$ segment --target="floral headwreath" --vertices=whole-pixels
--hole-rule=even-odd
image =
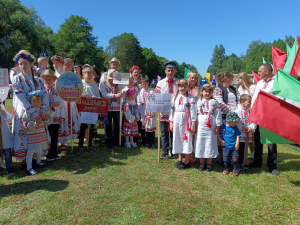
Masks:
[[[34,97],[41,97],[43,101],[44,97],[44,93],[42,91],[38,90],[34,91],[33,91],[29,93],[28,94],[26,97],[26,98],[30,103],[31,98]]]
[[[55,55],[51,57],[51,61],[54,62],[52,61],[57,61],[62,64],[64,64],[64,62],[61,56],[59,56]]]
[[[127,90],[126,95],[128,97],[137,92],[136,91],[134,88],[130,88],[132,89]]]
[[[202,88],[204,87],[208,87],[212,88],[213,92],[215,88],[215,86],[211,84],[204,84]]]
[[[22,58],[27,59],[30,63],[34,63],[36,60],[34,56],[32,55],[27,51],[21,51],[17,53],[13,59],[13,60],[17,65],[20,58]]]
[[[137,69],[139,72],[140,74],[141,72],[141,71],[140,67],[139,67],[135,65],[131,67],[130,70],[130,74],[134,73],[133,72],[133,70]]]

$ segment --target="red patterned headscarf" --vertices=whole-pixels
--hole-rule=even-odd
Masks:
[[[133,70],[137,69],[139,72],[140,75],[141,71],[140,67],[139,67],[135,65],[131,67],[130,70],[130,74],[134,73],[133,72]]]
[[[64,62],[61,56],[57,56],[55,55],[51,57],[51,61],[54,62],[52,61],[57,61],[62,64],[64,64]]]

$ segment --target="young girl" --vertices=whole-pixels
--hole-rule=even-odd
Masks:
[[[126,141],[125,145],[127,148],[136,147],[138,146],[133,142],[133,138],[134,136],[138,136],[138,132],[137,121],[139,120],[137,110],[137,106],[135,101],[136,91],[134,88],[130,88],[132,89],[127,90],[126,94],[127,98],[125,99],[123,107],[123,111],[125,116],[122,133],[125,135]],[[130,138],[130,143],[129,140],[129,136]]]
[[[196,158],[200,158],[200,163],[199,170],[202,171],[204,170],[204,163],[205,157],[207,160],[207,172],[211,172],[212,166],[212,158],[216,158],[218,154],[217,137],[220,127],[222,123],[222,116],[220,111],[219,104],[212,96],[214,88],[214,86],[210,84],[204,84],[201,92],[201,96],[197,103],[198,121],[197,135],[196,150]]]
[[[172,99],[172,110],[170,118],[170,130],[173,131],[173,147],[172,154],[179,154],[178,162],[174,165],[179,169],[184,169],[190,167],[190,155],[193,150],[192,144],[193,138],[193,133],[195,132],[196,126],[197,117],[196,110],[196,103],[193,96],[188,93],[188,82],[183,79],[176,82],[178,89],[175,95]],[[183,154],[185,154],[185,160],[183,163]]]
[[[155,112],[151,112],[147,111],[146,101],[147,99],[148,94],[150,94],[154,93],[149,87],[149,80],[145,78],[142,78],[141,81],[142,87],[137,98],[138,109],[141,120],[139,120],[143,123],[142,128],[142,129],[145,134],[146,131],[146,135],[144,147],[148,147],[152,149],[156,148],[155,147],[155,133],[156,127]]]
[[[252,82],[249,76],[244,72],[239,72],[237,76],[237,83],[240,85],[238,91],[241,94],[239,95],[246,94],[251,95],[251,97],[253,96],[255,89],[256,85]]]
[[[26,156],[27,172],[30,175],[35,175],[37,172],[32,168],[32,164],[33,154],[36,154],[37,165],[44,168],[45,164],[41,162],[41,158],[43,151],[46,151],[48,147],[47,132],[47,126],[52,123],[52,118],[47,115],[42,119],[41,117],[35,118],[32,113],[24,112],[22,119],[23,124],[24,128],[27,132],[27,152]],[[31,104],[36,111],[39,112],[41,111],[41,106],[43,101],[44,95],[40,90],[31,92],[27,95],[27,99]]]
[[[195,98],[195,102],[198,102],[198,100],[200,97],[201,89],[200,91],[199,85],[200,82],[198,73],[194,71],[192,71],[187,74],[188,79],[187,79],[189,87],[189,94],[190,94]],[[190,159],[191,164],[197,163],[196,162],[195,153],[196,139],[197,135],[195,132],[193,135],[193,144],[192,142],[193,147],[193,151],[191,155],[191,161]],[[197,128],[197,125],[196,126]]]

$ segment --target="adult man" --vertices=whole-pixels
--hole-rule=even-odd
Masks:
[[[109,63],[110,64],[110,68],[113,69],[115,70],[113,71],[118,71],[120,63],[120,61],[115,57],[113,57]],[[107,78],[107,72],[106,72],[101,76],[100,83],[106,80]]]
[[[170,112],[161,112],[160,115],[161,138],[163,153],[160,159],[166,159],[168,155],[168,151],[170,151],[170,154],[171,158],[177,158],[177,155],[173,155],[172,152],[173,133],[169,130],[169,118]],[[166,94],[175,94],[177,90],[177,86],[174,77],[176,70],[175,71],[176,66],[176,62],[170,61],[164,64],[165,69],[165,73],[167,77],[159,81],[157,84],[155,92],[157,93]]]
[[[63,69],[67,72],[71,72],[73,70],[74,66],[74,62],[71,58],[67,57],[64,58],[64,62]]]
[[[110,69],[107,73],[107,79],[102,82],[101,82],[99,87],[102,95],[105,99],[106,98],[110,99],[108,112],[107,116],[108,120],[108,124],[106,124],[105,129],[105,133],[107,137],[108,141],[107,139],[108,148],[112,148],[113,144],[117,145],[119,142],[119,135],[120,113],[120,99],[122,95],[123,94],[119,92],[122,90],[122,85],[113,84],[113,75],[114,69]],[[112,128],[112,120],[114,125]],[[113,137],[113,133],[114,131],[114,135]]]
[[[263,64],[259,67],[258,74],[261,79],[257,84],[252,100],[252,107],[260,91],[264,91],[270,94],[272,94],[273,85],[274,81],[274,78],[272,74],[272,68],[270,64],[266,63],[267,64]],[[257,126],[257,128],[254,133],[255,147],[254,159],[253,162],[248,166],[251,167],[256,167],[261,168],[262,164],[263,145],[260,141],[260,135],[259,126]],[[277,169],[277,145],[275,144],[268,144],[268,152],[267,165],[269,168],[271,173],[276,176],[280,174],[279,173]]]

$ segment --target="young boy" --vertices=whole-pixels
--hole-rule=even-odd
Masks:
[[[145,78],[141,79],[142,88],[139,93],[137,97],[138,111],[140,115],[141,121],[143,124],[141,131],[141,136],[145,141],[144,147],[148,147],[152,149],[156,148],[155,147],[155,133],[156,127],[155,114],[156,113],[147,111],[146,103],[147,97],[149,94],[153,94],[154,93],[149,87],[149,80]],[[144,138],[145,136],[145,130],[146,132],[146,138]]]
[[[92,82],[93,76],[93,71],[91,67],[85,67],[82,72],[83,74],[83,90],[82,97],[88,98],[87,99],[100,97],[100,93],[98,87],[95,83]],[[86,129],[88,128],[88,124],[81,123],[80,129],[79,140],[78,150],[83,150],[83,143]],[[92,149],[93,130],[92,125],[89,131],[89,149]]]
[[[252,143],[253,139],[253,133],[257,127],[256,124],[252,123],[248,120],[248,117],[250,113],[251,101],[251,96],[247,94],[243,94],[240,98],[240,102],[241,104],[235,111],[239,117],[240,121],[238,125],[237,125],[241,132],[242,132],[240,140],[239,159],[239,161],[240,171],[244,172],[248,172],[248,168],[244,165],[249,163],[248,156],[247,158],[248,152],[248,147],[249,143]]]
[[[46,112],[52,117],[53,121],[48,127],[49,134],[51,138],[50,150],[49,151],[46,157],[48,161],[52,161],[61,159],[60,158],[57,152],[58,136],[59,128],[63,123],[66,118],[66,112],[63,101],[58,94],[56,90],[56,87],[52,84],[54,84],[57,78],[54,74],[54,71],[47,69],[41,76],[41,77],[44,81],[46,91],[49,96],[49,107]]]
[[[45,70],[47,69],[48,59],[45,57],[39,57],[37,63],[38,61],[38,67],[37,72],[39,78],[43,73],[44,75]]]
[[[13,175],[15,174],[13,170],[12,163],[12,156],[11,149],[13,146],[13,136],[12,136],[10,131],[8,122],[12,120],[13,119],[13,115],[7,112],[5,109],[4,105],[1,103],[0,104],[0,127],[2,135],[3,150],[5,158],[6,168],[8,175]]]
[[[237,125],[239,123],[240,119],[238,115],[234,112],[231,112],[227,114],[226,119],[226,124],[223,123],[220,128],[220,130],[218,138],[219,141],[223,147],[222,151],[223,153],[224,169],[222,173],[226,175],[229,174],[229,169],[230,157],[232,157],[233,169],[233,177],[238,176],[239,172],[238,173],[239,147],[240,137],[241,133],[238,128]]]

